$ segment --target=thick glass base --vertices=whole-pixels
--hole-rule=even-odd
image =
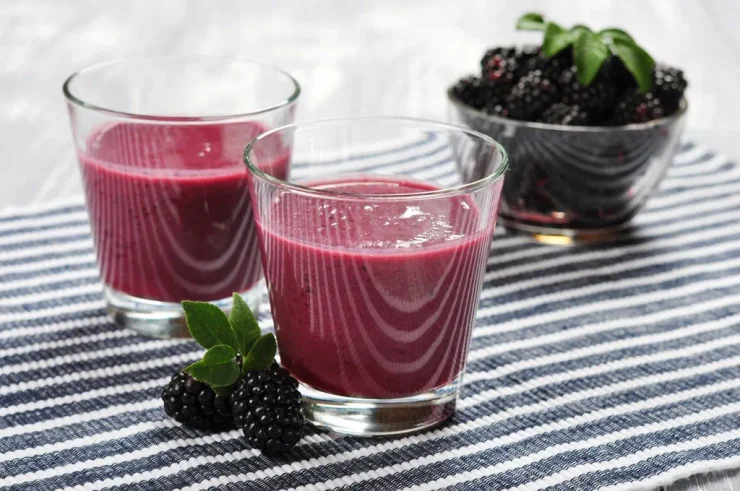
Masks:
[[[321,392],[301,383],[300,390],[303,397],[304,411],[307,421],[314,426],[338,433],[365,437],[398,435],[417,432],[441,424],[454,413],[458,395],[462,382],[462,376],[458,376],[452,383],[429,392],[408,397],[391,399],[373,399],[339,396]]]
[[[521,221],[501,213],[498,221],[511,233],[529,237],[538,242],[550,245],[561,245],[568,246],[572,245],[610,243],[615,241],[624,236],[629,234],[630,230],[629,220],[621,223],[602,227],[586,228],[575,227],[571,225],[560,225],[554,226]]]
[[[117,326],[131,329],[143,335],[160,338],[178,338],[189,337],[182,308],[179,303],[150,300],[136,297],[120,292],[106,286],[104,290],[108,311]],[[257,314],[263,291],[263,281],[259,281],[250,291],[241,293],[245,301],[252,311]],[[230,311],[233,299],[229,297],[221,300],[211,301],[225,311]]]

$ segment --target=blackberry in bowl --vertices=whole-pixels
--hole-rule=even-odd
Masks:
[[[545,29],[544,43],[533,55],[533,48],[495,48],[486,52],[480,77],[468,76],[448,89],[449,120],[488,135],[500,142],[510,154],[510,167],[504,183],[500,220],[511,231],[529,235],[543,242],[560,244],[607,241],[620,235],[663,178],[679,143],[688,106],[683,94],[687,84],[682,72],[676,68],[659,65],[622,30],[610,29],[594,32],[582,25],[569,30],[551,26],[536,14],[526,14],[519,22],[518,27]],[[514,75],[507,74],[506,86],[496,86],[485,68],[492,52],[504,53],[516,68]]]

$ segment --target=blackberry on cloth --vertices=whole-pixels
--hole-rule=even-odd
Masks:
[[[269,455],[284,451],[296,444],[303,435],[305,422],[302,410],[301,397],[297,389],[298,383],[285,369],[275,363],[266,370],[249,372],[237,385],[230,398],[235,427],[243,429],[244,434],[250,446]]]
[[[231,409],[228,397],[218,395],[207,385],[194,379],[190,374],[179,371],[172,378],[168,384],[163,390],[161,395],[164,405],[165,413],[179,422],[189,427],[204,430],[224,430],[233,428],[233,421]]]

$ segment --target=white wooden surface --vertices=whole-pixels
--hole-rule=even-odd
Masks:
[[[281,66],[296,76],[304,88],[298,114],[298,120],[345,115],[403,115],[445,120],[446,111],[445,88],[460,75],[474,71],[486,46],[538,41],[536,33],[514,33],[513,25],[520,12],[537,10],[564,24],[584,23],[597,27],[617,25],[630,31],[658,59],[682,67],[690,80],[688,138],[740,159],[740,92],[737,88],[740,75],[740,3],[735,0],[507,0],[395,1],[145,0],[110,1],[82,0],[0,0],[0,208],[40,203],[80,195],[81,189],[61,89],[62,81],[75,70],[95,62],[122,56],[185,53],[238,56],[262,60]],[[691,478],[671,486],[670,490],[740,491],[740,472],[724,472]]]

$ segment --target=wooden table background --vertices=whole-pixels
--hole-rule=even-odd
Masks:
[[[563,24],[585,23],[595,27],[620,26],[630,31],[657,59],[683,68],[690,82],[688,93],[690,108],[686,138],[736,158],[740,157],[740,88],[740,3],[736,0],[539,0],[375,1],[137,0],[117,1],[73,0],[0,0],[0,209],[39,203],[80,195],[81,188],[60,85],[70,73],[89,64],[121,56],[169,54],[202,54],[246,57],[279,65],[294,75],[303,87],[297,119],[301,120],[348,115],[400,115],[445,120],[446,112],[445,88],[461,75],[475,70],[486,46],[539,41],[538,34],[513,32],[514,21],[524,11],[536,10]],[[740,490],[740,471],[699,475],[670,486],[669,491],[687,490],[720,491]]]

